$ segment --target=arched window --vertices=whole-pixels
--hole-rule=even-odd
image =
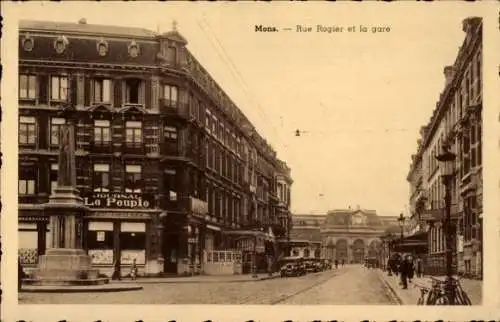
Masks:
[[[307,248],[305,249],[304,250],[304,257],[309,257],[310,253],[309,249]]]

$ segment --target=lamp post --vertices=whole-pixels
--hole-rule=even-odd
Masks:
[[[452,250],[451,207],[451,189],[454,173],[454,163],[456,156],[455,154],[449,151],[449,146],[444,146],[442,154],[436,156],[436,158],[440,163],[440,171],[443,184],[445,187],[445,207],[444,230],[446,241],[446,282],[445,289],[449,304],[454,306],[454,285],[452,265],[453,255]]]
[[[400,215],[398,219],[398,223],[399,223],[401,229],[400,238],[401,245],[403,245],[404,235],[404,224],[406,219],[403,214],[404,213],[400,213]]]

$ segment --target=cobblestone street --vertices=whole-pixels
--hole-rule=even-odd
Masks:
[[[278,278],[270,280],[261,281],[221,283],[174,283],[170,281],[166,283],[140,283],[144,290],[126,292],[100,293],[19,293],[20,304],[395,304],[388,295],[388,291],[378,276],[376,270],[370,270],[356,265],[319,273],[312,273],[302,277]]]

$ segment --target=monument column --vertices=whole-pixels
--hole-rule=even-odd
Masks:
[[[83,217],[87,210],[76,186],[75,133],[75,126],[76,110],[71,101],[72,95],[68,92],[68,105],[62,109],[60,115],[66,118],[66,123],[61,129],[59,135],[58,182],[53,194],[49,198],[49,202],[44,205],[44,212],[50,216],[50,236],[51,244],[45,255],[40,256],[38,267],[34,272],[32,279],[26,280],[27,283],[38,285],[63,285],[102,284],[107,283],[107,279],[99,278],[99,271],[91,268],[91,257],[82,249],[83,243]]]

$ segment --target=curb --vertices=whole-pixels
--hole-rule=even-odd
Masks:
[[[399,304],[397,305],[402,305],[404,304],[402,299],[401,298],[390,284],[382,275],[384,273],[379,271],[378,275],[379,279],[383,282],[386,287],[390,292],[389,292],[391,297]]]
[[[130,283],[151,284],[206,284],[229,283],[237,283],[256,282],[275,279],[281,276],[273,276],[271,277],[266,277],[254,278],[250,277],[247,279],[242,279],[220,280],[209,280],[205,281],[201,280],[189,280],[179,281],[174,278],[170,278],[163,280],[150,280],[146,279],[140,280],[142,279],[136,279],[135,282]],[[120,281],[115,283],[121,283]]]
[[[102,287],[98,288],[80,287],[75,287],[43,288],[33,287],[21,289],[18,293],[98,293],[115,292],[134,291],[138,290],[142,290],[143,288],[142,286],[134,285],[129,285],[125,286],[117,286],[104,288]]]

